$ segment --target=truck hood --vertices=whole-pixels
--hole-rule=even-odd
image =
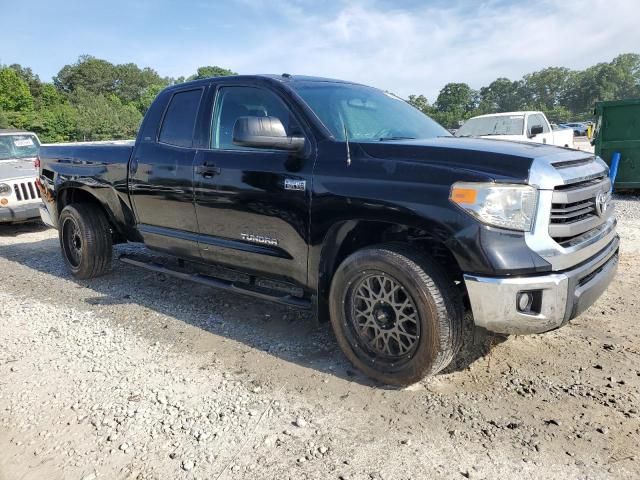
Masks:
[[[37,176],[37,171],[34,165],[34,159],[18,159],[14,160],[0,160],[0,184],[7,180],[23,178],[33,178]]]
[[[524,183],[528,178],[531,165],[534,159],[542,157],[565,156],[568,150],[543,144],[463,137],[440,137],[431,139],[388,141],[369,143],[360,143],[361,148],[369,155],[376,158],[423,162],[440,165],[448,168],[472,171],[499,181],[510,181]],[[581,152],[574,152],[579,156]]]

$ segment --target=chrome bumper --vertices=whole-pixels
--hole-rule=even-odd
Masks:
[[[615,275],[618,263],[619,237],[616,235],[609,245],[589,261],[573,269],[548,275],[520,277],[502,277],[498,278],[464,275],[475,323],[478,326],[497,333],[516,334],[540,333],[560,327],[583,312],[596,301],[605,290]],[[523,311],[518,308],[518,295],[529,292],[535,299],[533,308]]]

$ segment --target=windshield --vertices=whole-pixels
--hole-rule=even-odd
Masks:
[[[450,136],[450,133],[430,118],[398,97],[373,88],[358,85],[315,82],[292,86],[337,140],[345,141],[345,128],[350,141],[363,142],[390,140],[434,138],[440,136]]]
[[[17,159],[36,157],[38,152],[39,143],[36,137],[30,134],[16,134],[14,135],[0,135],[0,160]]]
[[[480,117],[476,117],[468,120],[462,125],[455,135],[459,137],[466,136],[506,135],[522,135],[524,131],[524,115],[495,115],[497,116]]]

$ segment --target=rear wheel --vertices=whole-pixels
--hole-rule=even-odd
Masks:
[[[387,244],[363,249],[349,256],[339,267],[334,277],[330,294],[331,320],[339,345],[352,363],[370,377],[384,383],[399,385],[411,384],[446,367],[458,351],[461,341],[462,317],[462,304],[455,286],[434,262],[418,251],[403,245]]]
[[[59,238],[64,260],[74,277],[81,279],[85,279],[97,277],[110,271],[112,260],[112,232],[104,212],[98,206],[90,204],[72,204],[63,209],[59,218]]]

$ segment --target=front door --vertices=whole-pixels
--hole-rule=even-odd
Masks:
[[[193,187],[193,163],[196,150],[193,145],[194,128],[203,92],[202,87],[174,93],[168,103],[157,138],[150,139],[140,142],[135,151],[130,166],[130,191],[137,218],[138,228],[144,239],[145,244],[150,248],[186,258],[199,258],[199,250],[197,240],[198,226],[195,213]]]
[[[553,144],[553,134],[550,128],[548,123],[543,115],[538,113],[534,114],[530,114],[527,118],[527,131],[528,137],[530,137],[529,132],[531,132],[531,128],[535,126],[539,126],[543,128],[543,132],[529,139],[530,141],[538,143],[549,144]]]
[[[238,118],[244,116],[271,116],[281,119],[288,135],[303,134],[299,123],[283,100],[274,92],[265,88],[229,85],[218,87],[212,117],[210,148],[198,151],[195,162],[196,213],[200,232],[199,238],[201,255],[204,260],[228,265],[259,273],[263,272],[302,284],[306,284],[311,176],[313,165],[312,149],[307,147],[305,155],[281,151],[243,147],[234,144],[232,138],[233,126]]]

